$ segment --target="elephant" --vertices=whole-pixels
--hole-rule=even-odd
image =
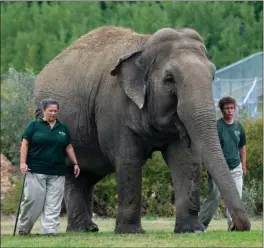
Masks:
[[[98,226],[92,220],[94,185],[109,174],[116,173],[118,196],[118,207],[115,226],[115,233],[144,233],[141,222],[142,180],[142,168],[154,151],[160,151],[170,171],[175,194],[176,213],[174,233],[204,231],[204,227],[198,219],[198,213],[200,209],[200,164],[204,164],[217,185],[230,212],[237,230],[242,231],[250,230],[250,222],[244,206],[231,176],[222,151],[217,133],[215,108],[212,91],[212,82],[216,68],[208,58],[205,44],[198,32],[189,28],[176,29],[164,27],[151,34],[140,34],[128,28],[112,26],[103,26],[89,32],[79,38],[45,66],[39,74],[35,82],[34,100],[38,110],[43,98],[55,98],[60,104],[59,119],[68,126],[81,171],[80,176],[75,180],[72,166],[68,165],[67,170],[64,196],[67,212],[67,231],[74,232],[99,231]]]

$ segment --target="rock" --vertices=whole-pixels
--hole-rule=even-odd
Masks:
[[[11,182],[11,181],[13,177],[13,167],[10,161],[2,154],[1,155],[1,200],[4,199],[7,194],[12,190],[13,186]]]

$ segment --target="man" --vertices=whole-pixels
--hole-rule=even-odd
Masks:
[[[240,197],[242,197],[243,180],[243,174],[245,175],[247,173],[246,164],[246,139],[245,132],[242,126],[239,122],[234,119],[234,115],[236,107],[236,100],[228,96],[224,97],[220,100],[218,105],[222,113],[223,117],[217,120],[217,129],[219,138],[224,155],[232,176],[234,180],[239,193]],[[208,174],[208,193],[203,205],[199,214],[199,218],[203,225],[207,228],[210,222],[218,209],[219,203],[221,199],[220,193],[217,187],[209,173]],[[226,214],[228,221],[228,231],[234,230],[234,225],[231,216],[226,208]]]

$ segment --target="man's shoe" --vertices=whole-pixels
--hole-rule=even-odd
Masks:
[[[232,221],[228,221],[228,231],[234,231],[235,230],[235,226],[233,222]]]
[[[44,235],[48,236],[55,236],[57,234],[53,233],[48,233]]]
[[[208,229],[208,225],[206,225],[203,223],[202,223],[204,231],[206,231]]]

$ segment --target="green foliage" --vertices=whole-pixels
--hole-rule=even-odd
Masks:
[[[245,129],[247,140],[246,150],[247,154],[247,166],[248,172],[244,179],[245,185],[245,196],[249,211],[253,215],[257,215],[262,214],[263,208],[263,120],[262,118],[254,119],[253,120],[247,119],[243,121],[243,125]]]
[[[167,13],[162,10],[155,2],[139,2],[132,4],[129,2],[106,2],[107,7],[103,14],[107,25],[114,25],[118,26],[127,27],[135,30],[140,33],[152,33],[159,29],[159,28],[169,26],[169,22],[168,18]],[[148,13],[151,7],[151,14]],[[157,22],[156,20],[160,20]]]
[[[262,216],[263,210],[263,184],[262,180],[254,179],[253,179],[250,181],[245,183],[245,185],[243,191],[243,200],[245,203],[247,210],[248,214],[251,216]]]
[[[34,84],[36,76],[30,71],[22,72],[17,72],[14,68],[10,68],[8,72],[1,75],[1,152],[5,154],[11,161],[11,162],[16,164],[18,162],[19,148],[22,132],[26,125],[29,120],[34,119],[34,114],[33,96]]]
[[[28,68],[37,73],[52,59],[76,39],[91,30],[104,25],[115,25],[131,28],[140,33],[152,33],[161,28],[166,27],[177,28],[188,27],[196,29],[204,39],[208,52],[209,57],[218,68],[227,65],[253,53],[263,50],[262,43],[263,18],[260,4],[255,4],[244,2],[129,2],[36,2],[29,3],[24,2],[2,2],[1,7],[1,72],[6,72],[11,65],[19,71]]]
[[[118,197],[117,190],[117,186],[114,174],[111,174],[96,184],[94,191],[94,211],[97,215],[102,216],[115,217],[117,212],[117,203]]]
[[[263,176],[263,121],[262,117],[257,119],[253,119],[253,120],[248,119],[243,122],[243,125],[245,129],[247,140],[246,150],[247,152],[247,164],[248,172],[245,181],[248,182],[252,181],[253,178],[260,180],[262,180]]]
[[[169,2],[165,2],[163,5],[169,17],[170,26],[179,27],[188,27],[193,28],[199,32],[203,38],[208,51],[208,56],[218,68],[226,66],[229,64],[241,59],[254,53],[262,50],[262,39],[257,37],[262,37],[263,24],[262,19],[256,20],[253,6],[246,3],[232,2]]]
[[[171,180],[170,172],[161,155],[160,152],[154,152],[152,158],[147,163],[145,167],[143,167],[143,179],[142,202],[142,214],[148,216],[165,216],[170,217],[175,216],[175,212],[174,195],[173,188]]]
[[[6,71],[11,64],[18,70],[23,70],[27,68],[33,69],[36,74],[54,57],[76,39],[90,30],[102,25],[103,23],[100,6],[97,2],[80,2],[76,3],[72,2],[58,2],[50,3],[44,2],[40,5],[36,2],[32,3],[29,7],[27,2],[20,2],[16,3],[3,3],[3,8],[1,8],[1,17],[2,21],[1,30],[1,44],[3,52],[1,58],[1,71]]]
[[[17,177],[12,183],[13,187],[12,191],[5,197],[3,201],[1,201],[1,212],[7,215],[10,214],[16,214],[18,207],[20,197],[23,183],[23,178],[21,177]]]

